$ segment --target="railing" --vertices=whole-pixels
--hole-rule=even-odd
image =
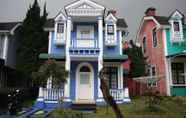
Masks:
[[[52,100],[52,101],[61,99],[64,95],[64,90],[62,89],[53,89],[55,88],[50,89],[46,88],[43,88],[43,94],[44,100]]]
[[[74,48],[97,48],[98,46],[97,40],[91,39],[74,39],[76,40],[71,40],[71,47]]]
[[[110,89],[110,93],[112,97],[113,97],[115,101],[120,101],[121,99],[121,102],[124,98],[124,89]]]

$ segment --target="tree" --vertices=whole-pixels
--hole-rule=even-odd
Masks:
[[[40,7],[37,1],[38,0],[35,0],[32,6],[31,4],[27,12],[26,16],[18,33],[18,39],[19,45],[18,43],[17,56],[16,69],[20,71],[29,77],[31,77],[31,73],[36,71],[40,65],[41,64],[38,58],[38,55],[42,52],[47,49],[47,43],[48,43],[47,39],[48,35],[44,30],[44,24],[46,23],[47,15],[48,15],[46,11],[46,4],[45,4],[43,12],[43,15],[40,15]]]
[[[144,58],[141,47],[136,46],[133,42],[132,40],[129,42],[130,48],[124,49],[124,54],[127,54],[129,58],[131,61],[129,76],[132,77],[137,77],[144,76],[146,73],[146,67],[145,69],[146,65],[145,58]]]
[[[105,75],[104,72],[105,74],[105,69],[103,68],[100,72],[99,74],[100,82],[101,83],[100,88],[103,94],[103,97],[107,104],[109,104],[112,108],[115,114],[116,118],[123,118],[123,116],[120,109],[119,108],[114,99],[110,94],[108,86],[106,80],[108,80],[108,77],[107,79]]]
[[[50,77],[52,81],[52,85],[53,85],[57,88],[58,88],[62,85],[61,84],[66,82],[66,77],[68,76],[68,72],[65,71],[65,68],[63,64],[59,62],[55,62],[57,61],[51,59],[47,60],[43,65],[41,65],[37,72],[33,72],[32,75],[33,79],[34,77],[34,83],[35,81],[38,85],[43,86],[45,86],[47,83],[47,81]]]

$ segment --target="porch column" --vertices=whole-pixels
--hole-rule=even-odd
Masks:
[[[171,72],[172,74],[171,69],[171,59],[170,58],[166,58],[165,56],[165,60],[166,72],[166,77],[165,75],[166,83],[167,95],[170,96],[171,96],[170,89],[171,84],[172,86],[172,77]]]
[[[3,55],[3,59],[5,59],[5,65],[7,63],[8,49],[8,34],[5,35],[4,44]]]
[[[103,18],[102,17],[98,17],[98,45],[100,49],[100,51],[98,59],[98,72],[100,72],[103,67]],[[103,97],[100,87],[100,80],[98,77],[98,97],[101,98]]]
[[[68,70],[69,73],[67,79],[67,83],[65,83],[64,91],[64,95],[65,99],[64,101],[68,101],[70,96],[70,60],[69,50],[71,38],[71,19],[69,16],[67,19],[67,31],[66,46],[66,57],[65,68],[67,72]]]
[[[123,89],[123,68],[122,63],[119,67],[120,71],[120,79],[119,77],[120,81],[120,85],[119,89]]]
[[[51,45],[52,41],[51,43],[52,39],[52,32],[50,30],[49,35],[48,37],[49,39],[48,43],[49,41],[48,46],[48,54],[51,54]]]

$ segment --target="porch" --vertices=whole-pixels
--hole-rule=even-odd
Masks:
[[[58,103],[59,101],[64,99],[65,98],[64,93],[64,89],[58,89],[50,88],[46,88],[40,87],[39,90],[39,98],[43,98],[43,101],[52,101]],[[110,89],[110,94],[114,99],[117,103],[121,103],[125,102],[126,98],[129,98],[128,88],[124,88],[126,89]]]

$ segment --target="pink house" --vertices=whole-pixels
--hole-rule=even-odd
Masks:
[[[142,46],[142,50],[146,59],[147,65],[147,70],[148,76],[156,77],[160,77],[164,78],[165,68],[165,63],[164,56],[165,58],[163,39],[163,31],[160,27],[159,29],[159,24],[163,25],[165,22],[163,21],[167,20],[162,16],[157,16],[156,13],[156,9],[154,8],[148,8],[145,13],[145,15],[142,19],[138,33],[137,39],[141,46]],[[151,86],[152,87],[156,90],[160,92],[162,95],[166,94],[166,81],[165,79],[161,79],[157,82],[153,82],[148,84],[147,86]]]

